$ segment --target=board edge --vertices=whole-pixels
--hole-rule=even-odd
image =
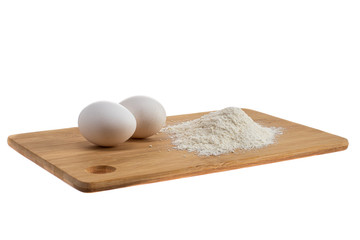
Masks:
[[[24,133],[20,134],[16,134],[8,136],[7,141],[8,145],[21,155],[30,160],[42,168],[47,171],[61,180],[65,182],[69,185],[82,192],[92,192],[94,191],[91,186],[91,183],[82,181],[74,177],[60,169],[54,165],[43,159],[39,156],[20,144],[18,144],[16,140],[13,138],[20,135],[27,134],[29,133]]]

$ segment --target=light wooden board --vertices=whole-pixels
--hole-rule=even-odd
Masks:
[[[198,156],[193,153],[173,149],[170,138],[163,132],[146,139],[132,139],[116,147],[110,148],[97,147],[86,141],[80,134],[77,128],[70,128],[13,135],[8,137],[8,144],[17,151],[43,168],[77,189],[84,192],[92,192],[173,179],[198,175],[240,168],[314,155],[344,150],[348,147],[348,141],[344,138],[262,113],[247,109],[242,109],[257,122],[265,126],[283,127],[284,133],[278,137],[277,143],[258,150],[243,151],[217,156]],[[176,116],[167,117],[167,124],[171,125],[180,122],[197,118],[207,113],[198,113]]]

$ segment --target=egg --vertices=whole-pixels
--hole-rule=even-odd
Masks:
[[[78,120],[78,125],[81,135],[90,142],[96,145],[107,147],[115,146],[128,140],[134,134],[136,127],[136,120],[132,113],[122,105],[116,103],[105,101],[101,101],[90,104],[81,111]]]
[[[153,135],[160,131],[160,129],[164,126],[166,119],[166,113],[164,107],[156,100],[152,98],[145,96],[135,96],[123,100],[120,104],[128,109],[134,116],[136,120],[136,129],[131,138],[145,138]]]

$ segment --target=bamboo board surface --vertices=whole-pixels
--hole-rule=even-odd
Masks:
[[[192,152],[174,150],[168,135],[161,133],[145,139],[131,139],[117,147],[105,148],[95,146],[85,140],[80,134],[77,128],[69,128],[54,130],[13,135],[8,137],[8,144],[18,152],[78,190],[85,192],[92,192],[117,188],[140,184],[162,181],[252,166],[314,155],[344,150],[348,147],[348,141],[344,138],[312,128],[248,109],[243,109],[253,120],[264,126],[281,127],[285,130],[283,134],[278,136],[277,143],[261,149],[246,151],[237,150],[233,153],[216,156],[198,156]],[[197,118],[208,112],[167,117],[167,124],[170,125]]]

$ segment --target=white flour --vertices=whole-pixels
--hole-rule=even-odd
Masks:
[[[181,150],[186,150],[190,152],[195,152],[199,155],[218,155],[233,152],[237,149],[247,150],[252,149],[261,148],[274,143],[277,134],[281,134],[280,128],[264,127],[253,121],[244,111],[239,108],[233,107],[229,107],[222,110],[207,114],[197,119],[165,127],[161,131],[169,134],[176,149]]]

